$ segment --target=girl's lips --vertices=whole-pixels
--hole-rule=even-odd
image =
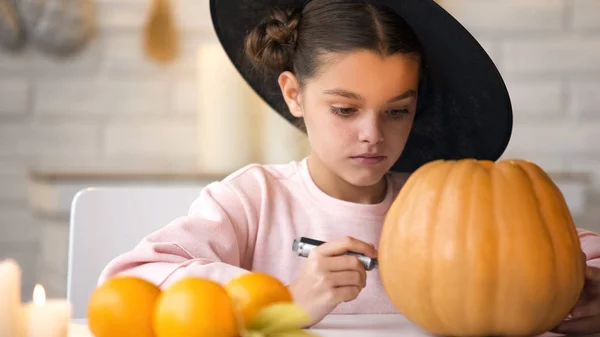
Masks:
[[[368,164],[366,165],[376,164],[381,162],[386,159],[386,156],[378,155],[379,156],[367,155],[360,155],[362,156],[358,156],[352,157],[353,160],[361,164]]]

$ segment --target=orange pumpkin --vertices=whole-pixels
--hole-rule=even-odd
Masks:
[[[423,166],[411,175],[387,214],[380,240],[379,251],[379,267],[384,288],[397,309],[408,319],[430,333],[449,336],[532,336],[548,331],[564,320],[577,301],[584,283],[584,266],[579,239],[569,210],[561,192],[545,172],[535,164],[524,160],[507,160],[496,162],[466,159],[455,161],[433,161]]]

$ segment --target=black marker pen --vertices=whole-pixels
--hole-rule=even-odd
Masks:
[[[300,256],[304,257],[308,257],[311,250],[319,246],[324,243],[324,242],[308,238],[303,237],[294,240],[292,250]],[[356,256],[368,272],[369,271],[375,269],[378,265],[377,258],[371,258],[359,253],[351,252],[347,252],[343,255]]]

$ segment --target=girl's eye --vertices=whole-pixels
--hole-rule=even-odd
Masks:
[[[355,111],[356,113],[356,109],[352,108],[341,108],[332,106],[331,108],[331,112],[337,115],[339,115],[343,117],[347,117],[351,116]]]
[[[343,108],[332,106],[331,108],[331,112],[342,117],[349,117],[356,113],[357,109],[353,108]],[[410,112],[406,109],[393,109],[388,111],[388,114],[394,119],[400,119],[404,117],[406,115]]]
[[[396,119],[401,118],[410,113],[409,112],[409,111],[405,109],[393,109],[395,110],[390,110],[389,113],[390,114],[392,118]]]

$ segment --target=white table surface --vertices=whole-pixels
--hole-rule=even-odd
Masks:
[[[402,315],[330,315],[309,330],[309,331],[324,337],[396,337],[400,336],[405,337],[431,337],[432,335],[426,333],[422,330],[409,322]],[[85,325],[85,322],[75,320],[71,326],[69,337],[92,337]],[[542,337],[561,336],[557,334],[547,333]],[[588,337],[600,337],[600,334],[589,335]]]

